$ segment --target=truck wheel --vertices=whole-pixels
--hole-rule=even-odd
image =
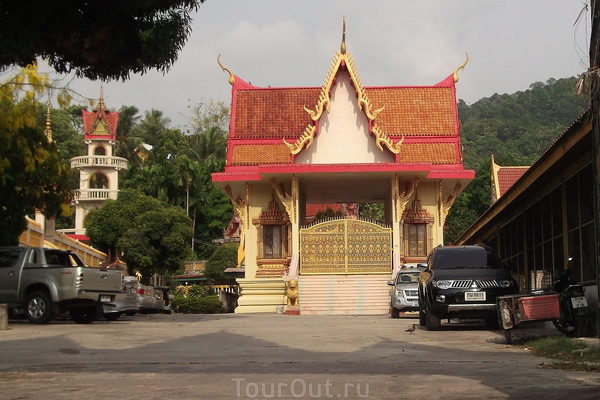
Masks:
[[[48,294],[43,291],[36,291],[27,296],[25,315],[29,322],[39,324],[47,324],[53,317],[52,304]]]
[[[419,313],[419,322],[420,326],[426,326],[426,324],[427,314],[423,311],[420,308]]]
[[[441,316],[430,311],[426,313],[426,329],[429,331],[435,331],[440,330],[441,326]]]
[[[400,316],[400,310],[397,309],[393,307],[391,307],[391,318],[399,318]]]
[[[115,321],[120,318],[120,316],[123,314],[120,312],[114,312],[110,313],[105,313],[103,314],[104,318],[108,321]]]
[[[99,318],[102,314],[102,305],[97,305],[99,306],[93,305],[95,306],[89,306],[70,309],[69,313],[73,321],[80,324],[89,324],[93,322]]]

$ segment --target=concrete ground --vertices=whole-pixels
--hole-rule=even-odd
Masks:
[[[99,321],[89,325],[79,325],[67,320],[56,320],[47,325],[32,325],[23,320],[9,320],[9,330],[0,331],[0,399],[15,399],[164,399],[308,398],[379,399],[595,399],[600,399],[600,374],[550,369],[551,361],[531,355],[523,345],[505,346],[502,331],[488,331],[483,324],[445,324],[440,332],[428,332],[419,326],[416,318],[391,319],[385,316],[287,316],[272,314],[179,315],[138,315],[113,322]],[[538,329],[518,329],[518,338],[544,333]],[[416,323],[414,334],[404,331]]]

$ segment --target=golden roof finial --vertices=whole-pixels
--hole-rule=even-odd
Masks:
[[[92,110],[95,111],[108,111],[108,109],[105,104],[103,94],[103,85],[101,85],[100,96],[97,106]]]
[[[346,45],[345,41],[346,31],[346,25],[345,14],[343,17],[343,25],[342,40],[340,48],[341,54],[346,54]]]
[[[455,70],[453,75],[455,83],[459,81],[458,71],[464,68],[467,64],[469,60],[469,58],[468,53],[464,53],[466,54],[466,59],[464,63]]]
[[[229,73],[229,77],[228,82],[231,84],[229,85],[233,85],[235,80],[233,73],[220,62],[220,54],[217,58],[217,62],[224,72],[225,71]]]
[[[48,100],[47,104],[46,123],[46,129],[44,130],[44,134],[45,134],[48,140],[48,142],[52,142],[53,141],[52,136],[52,132],[50,124],[50,100]]]

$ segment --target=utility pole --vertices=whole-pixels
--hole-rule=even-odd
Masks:
[[[591,105],[592,129],[593,164],[594,178],[594,188],[595,226],[596,282],[599,302],[596,316],[598,337],[600,338],[600,230],[600,159],[600,152],[598,148],[600,144],[600,84],[599,80],[600,64],[600,0],[590,0],[591,14],[591,24],[592,28],[591,32],[589,53],[590,57],[590,66],[587,74],[591,81],[590,95]]]

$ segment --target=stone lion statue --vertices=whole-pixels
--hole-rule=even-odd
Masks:
[[[287,306],[298,306],[298,299],[299,295],[298,284],[297,280],[293,279],[292,279],[287,282],[286,294],[287,296]]]

